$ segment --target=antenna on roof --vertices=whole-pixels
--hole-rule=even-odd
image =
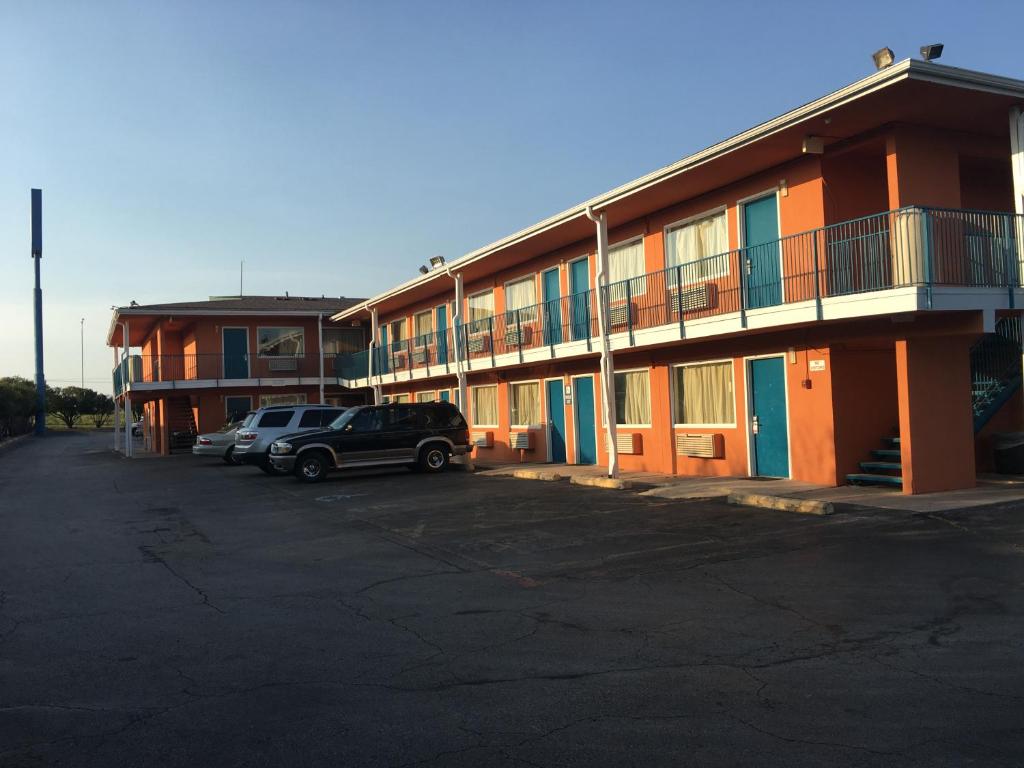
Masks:
[[[239,297],[242,297],[244,294],[243,290],[244,278],[244,260],[240,260],[240,286]]]

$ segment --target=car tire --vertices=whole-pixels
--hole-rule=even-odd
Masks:
[[[230,446],[225,453],[222,458],[225,463],[229,465],[236,465],[238,462],[233,458],[234,447]]]
[[[445,443],[431,443],[422,447],[419,454],[417,465],[420,470],[424,472],[435,473],[444,471],[448,466],[450,459],[450,449]]]
[[[297,457],[294,472],[297,478],[305,483],[315,483],[323,481],[330,470],[331,465],[329,457],[322,451],[308,451]]]
[[[258,465],[261,470],[266,474],[272,476],[281,476],[287,474],[287,472],[275,468],[271,461],[268,453],[264,459]]]

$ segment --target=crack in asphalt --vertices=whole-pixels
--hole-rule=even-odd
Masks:
[[[149,562],[157,563],[161,565],[173,576],[200,596],[204,605],[223,615],[225,611],[211,602],[209,597],[203,589],[194,584],[170,565],[162,556],[157,553],[148,545],[140,545],[139,549]]]

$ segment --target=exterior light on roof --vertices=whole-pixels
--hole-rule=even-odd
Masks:
[[[442,255],[438,255],[430,258],[429,263],[431,269],[437,269],[445,264],[445,259]]]
[[[426,274],[430,271],[427,266],[423,265],[422,264],[419,268],[419,272],[422,274]]]
[[[922,46],[920,49],[921,56],[926,61],[932,61],[941,57],[943,51],[944,45],[940,43]]]
[[[876,69],[881,70],[890,66],[894,63],[895,59],[893,51],[889,47],[884,47],[872,54],[872,58],[876,67]]]

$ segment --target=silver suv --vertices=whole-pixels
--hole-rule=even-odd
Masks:
[[[344,407],[321,405],[283,405],[262,408],[256,411],[235,434],[235,444],[232,456],[239,463],[255,465],[268,474],[282,474],[269,462],[270,447],[275,440],[283,435],[309,431],[320,431],[348,409]]]

